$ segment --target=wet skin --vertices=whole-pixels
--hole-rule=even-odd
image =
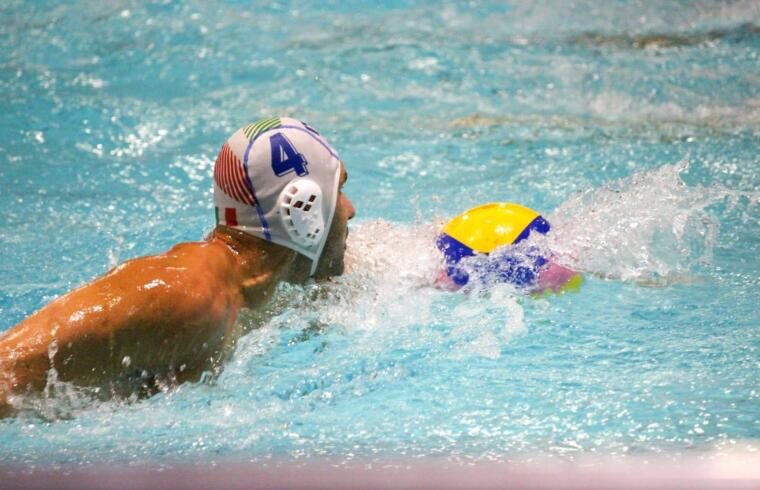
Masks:
[[[45,388],[51,367],[55,369],[58,380],[81,386],[98,388],[102,397],[152,393],[157,381],[171,383],[199,380],[203,371],[217,371],[241,334],[234,324],[241,308],[257,309],[266,304],[277,284],[283,281],[301,282],[308,278],[311,261],[291,250],[224,226],[218,226],[205,241],[179,244],[163,254],[139,258],[121,264],[103,276],[55,300],[0,336],[0,417],[11,415],[14,411],[9,399],[13,395],[40,392]],[[340,191],[335,213],[315,276],[320,279],[343,273],[348,221],[356,214],[350,200]],[[341,168],[341,188],[347,179],[345,169]]]

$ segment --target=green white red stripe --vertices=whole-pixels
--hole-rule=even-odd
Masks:
[[[281,127],[281,122],[279,118],[270,118],[268,119],[263,119],[251,124],[242,129],[244,133],[248,139],[253,139],[260,134],[266,131],[272,129]]]

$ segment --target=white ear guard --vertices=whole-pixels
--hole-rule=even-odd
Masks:
[[[302,178],[291,181],[281,192],[278,200],[279,214],[283,225],[292,240],[302,246],[309,247],[319,244],[326,231],[322,205],[323,195],[322,191],[318,184],[309,178]]]

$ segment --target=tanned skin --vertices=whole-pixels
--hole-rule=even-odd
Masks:
[[[205,241],[179,244],[162,254],[134,259],[119,265],[103,276],[55,300],[0,336],[0,418],[15,412],[9,397],[43,392],[53,367],[59,380],[79,386],[100,388],[103,395],[128,395],[151,387],[146,385],[157,380],[176,382],[198,381],[204,371],[218,369],[225,356],[229,354],[239,335],[234,326],[241,308],[258,309],[268,302],[276,286],[283,281],[298,283],[308,278],[311,262],[295,251],[224,226],[217,226]],[[314,277],[321,278],[342,274],[348,221],[356,212],[347,197],[340,191],[332,224]],[[341,187],[348,178],[341,165]]]

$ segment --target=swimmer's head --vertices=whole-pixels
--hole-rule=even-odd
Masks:
[[[437,239],[437,246],[443,255],[446,275],[454,287],[460,287],[468,284],[474,275],[478,283],[503,282],[522,288],[531,288],[535,285],[538,273],[547,263],[547,259],[534,246],[524,250],[516,250],[511,247],[523,241],[533,232],[544,235],[549,231],[550,225],[543,217],[531,209],[512,203],[490,203],[473,208],[456,217],[446,224]]]
[[[260,120],[237,130],[223,145],[216,160],[214,171],[214,199],[217,224],[227,226],[296,251],[310,260],[310,275],[319,277],[342,273],[345,245],[346,221],[353,216],[353,208],[345,197],[341,196],[340,187],[344,179],[345,171],[337,153],[317,131],[301,121],[285,117]]]

